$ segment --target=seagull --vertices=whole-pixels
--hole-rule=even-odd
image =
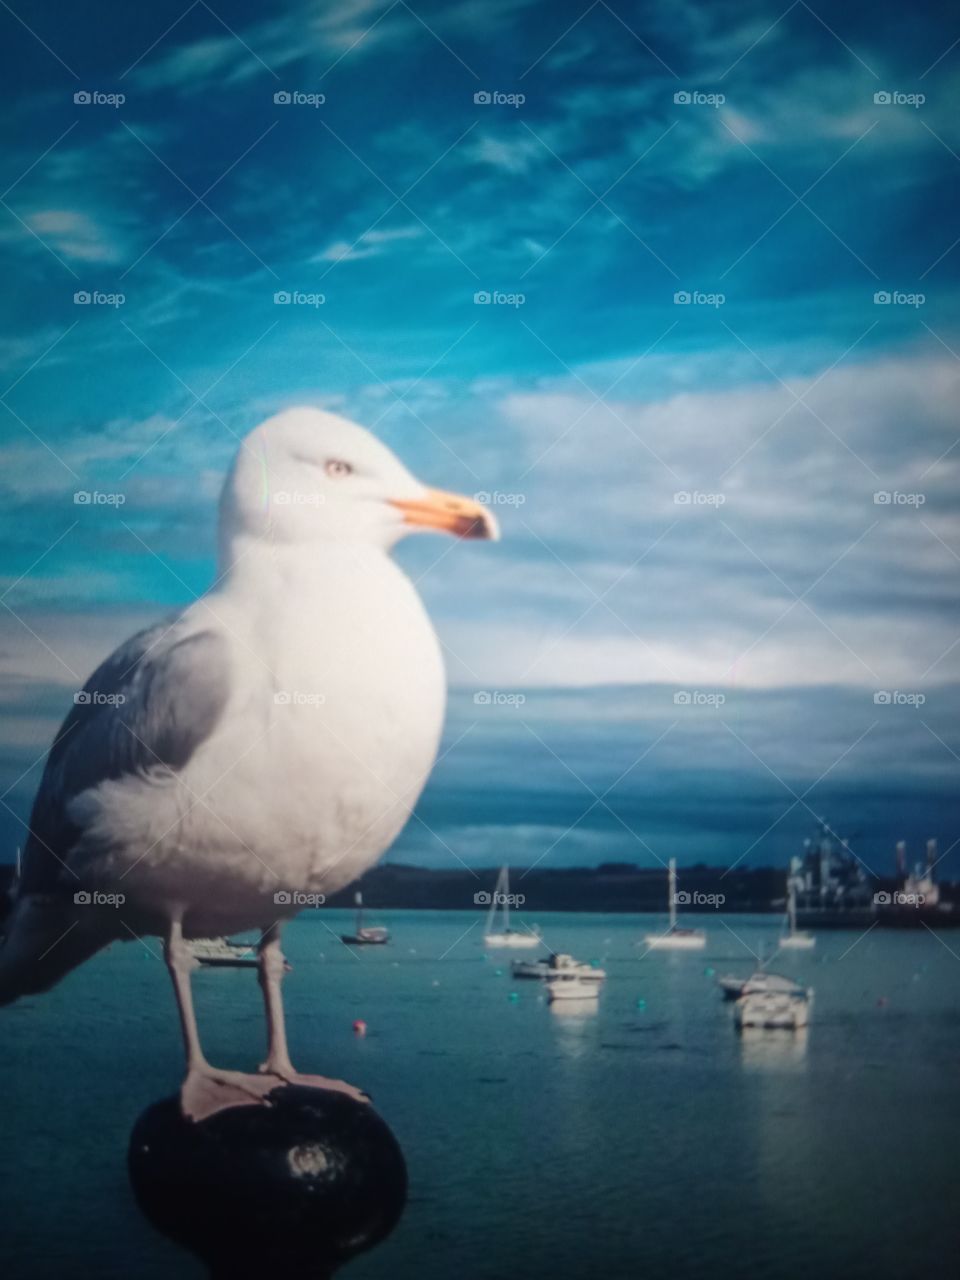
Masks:
[[[281,992],[284,969],[280,930],[287,919],[349,884],[377,861],[401,831],[434,765],[443,722],[447,689],[439,641],[414,585],[389,554],[400,538],[430,529],[469,539],[497,539],[497,523],[487,507],[467,497],[426,487],[369,431],[332,413],[308,407],[288,409],[262,423],[242,440],[219,499],[219,574],[209,591],[177,615],[127,639],[90,677],[53,742],[34,804],[13,908],[0,953],[0,1004],[43,991],[113,940],[160,936],[179,1012],[187,1069],[180,1093],[183,1114],[196,1122],[228,1106],[260,1102],[286,1082],[340,1089],[366,1100],[352,1085],[294,1071],[288,1050]],[[258,929],[258,977],[265,1003],[268,1055],[257,1074],[215,1068],[203,1054],[191,995],[192,939]]]

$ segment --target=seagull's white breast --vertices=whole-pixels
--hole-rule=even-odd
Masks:
[[[262,549],[232,573],[228,585],[193,605],[187,615],[197,630],[216,628],[229,644],[231,693],[222,719],[179,776],[162,781],[127,778],[100,786],[85,802],[87,835],[96,845],[96,829],[113,831],[110,856],[98,858],[100,883],[122,882],[129,906],[182,902],[191,932],[224,931],[261,925],[299,908],[295,894],[330,894],[353,880],[382,855],[403,827],[434,763],[444,716],[445,680],[438,639],[413,584],[387,556],[377,551],[334,549],[316,563],[305,562],[303,551],[280,552]],[[277,895],[290,894],[289,908]]]

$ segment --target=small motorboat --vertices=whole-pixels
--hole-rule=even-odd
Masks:
[[[807,1027],[813,1000],[813,989],[807,989],[800,994],[778,991],[756,992],[739,997],[735,1007],[735,1023],[738,1029],[751,1028],[796,1030]]]
[[[725,975],[717,978],[717,984],[721,989],[725,999],[734,1000],[746,995],[770,993],[800,995],[804,994],[805,988],[793,979],[763,970],[758,970],[747,978],[731,975]]]
[[[702,930],[678,926],[677,920],[677,890],[676,859],[672,857],[669,861],[668,883],[669,929],[662,934],[648,934],[643,939],[644,945],[651,950],[671,949],[676,950],[703,950],[706,945],[706,933]]]
[[[577,960],[567,953],[554,953],[545,959],[533,961],[514,961],[511,966],[513,978],[548,980],[552,978],[572,975],[589,982],[602,982],[606,977],[606,973],[603,969]]]
[[[190,939],[188,946],[192,955],[200,964],[215,967],[254,967],[258,965],[257,947],[248,944],[233,942],[224,937]]]
[[[559,976],[553,977],[546,980],[547,1001],[551,1003],[557,1001],[596,1001],[599,995],[599,985],[594,981],[586,981],[573,973],[566,973]]]
[[[353,934],[341,935],[341,940],[348,945],[383,945],[389,941],[389,930],[384,926],[363,926],[363,909],[362,893],[358,891],[355,896],[356,914],[355,930]]]

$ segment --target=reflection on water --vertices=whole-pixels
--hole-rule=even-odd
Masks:
[[[736,1031],[715,974],[750,969],[779,924],[767,918],[731,917],[735,933],[711,927],[706,954],[637,953],[636,938],[656,926],[655,918],[544,915],[544,933],[555,950],[601,961],[608,974],[597,1001],[548,1003],[540,982],[513,982],[509,962],[489,956],[461,912],[382,912],[393,944],[355,953],[335,939],[353,924],[350,912],[309,912],[289,925],[283,944],[294,968],[284,985],[291,1045],[296,1064],[366,1087],[403,1145],[412,1195],[400,1228],[383,1246],[350,1265],[351,1280],[499,1280],[514,1274],[568,1280],[630,1280],[639,1275],[683,1280],[742,1275],[748,1258],[750,1280],[900,1280],[911,1275],[955,1280],[951,1239],[960,1211],[955,1155],[960,1146],[960,974],[956,937],[874,930],[852,947],[856,934],[821,935],[815,952],[780,955],[776,969],[817,990],[810,1032]],[[53,991],[4,1009],[0,1080],[7,1150],[16,1153],[16,1173],[4,1190],[0,1272],[22,1280],[203,1280],[199,1268],[152,1232],[119,1187],[130,1123],[147,1102],[171,1093],[183,1068],[175,1016],[161,959],[134,942],[94,958]],[[217,1064],[250,1068],[262,1057],[263,1022],[256,980],[245,970],[207,970],[194,977],[206,1051]]]
[[[561,1000],[548,1003],[549,1011],[553,1017],[569,1024],[576,1025],[579,1021],[586,1025],[586,1021],[598,1013],[599,1003],[598,998],[585,998],[581,1000]]]
[[[596,1042],[595,1033],[600,1001],[599,997],[586,999],[546,1001],[550,1024],[555,1033],[554,1042],[559,1053],[565,1060],[578,1061],[587,1059],[593,1054]]]
[[[751,1027],[740,1030],[739,1035],[742,1067],[749,1071],[788,1071],[799,1072],[806,1069],[809,1028],[805,1027],[794,1030],[779,1030]]]

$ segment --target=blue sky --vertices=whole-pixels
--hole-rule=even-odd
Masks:
[[[497,498],[506,538],[495,551],[422,540],[401,550],[438,623],[456,690],[445,755],[420,815],[398,854],[487,862],[486,848],[567,862],[606,857],[784,860],[821,808],[842,829],[864,831],[863,859],[884,869],[896,837],[956,839],[958,624],[958,263],[960,35],[934,5],[578,4],[499,0],[207,5],[200,0],[138,9],[44,3],[0,12],[8,107],[0,235],[5,283],[0,351],[4,547],[0,649],[4,846],[17,844],[43,751],[72,692],[119,639],[202,591],[212,576],[216,492],[239,436],[279,406],[318,402],[374,428],[429,482]],[[526,695],[527,702],[473,703],[475,689]],[[676,692],[723,694],[726,701],[674,703]],[[120,494],[123,502],[76,504],[75,493]],[[617,786],[571,831],[592,794]],[[878,691],[913,700],[876,704]]]

